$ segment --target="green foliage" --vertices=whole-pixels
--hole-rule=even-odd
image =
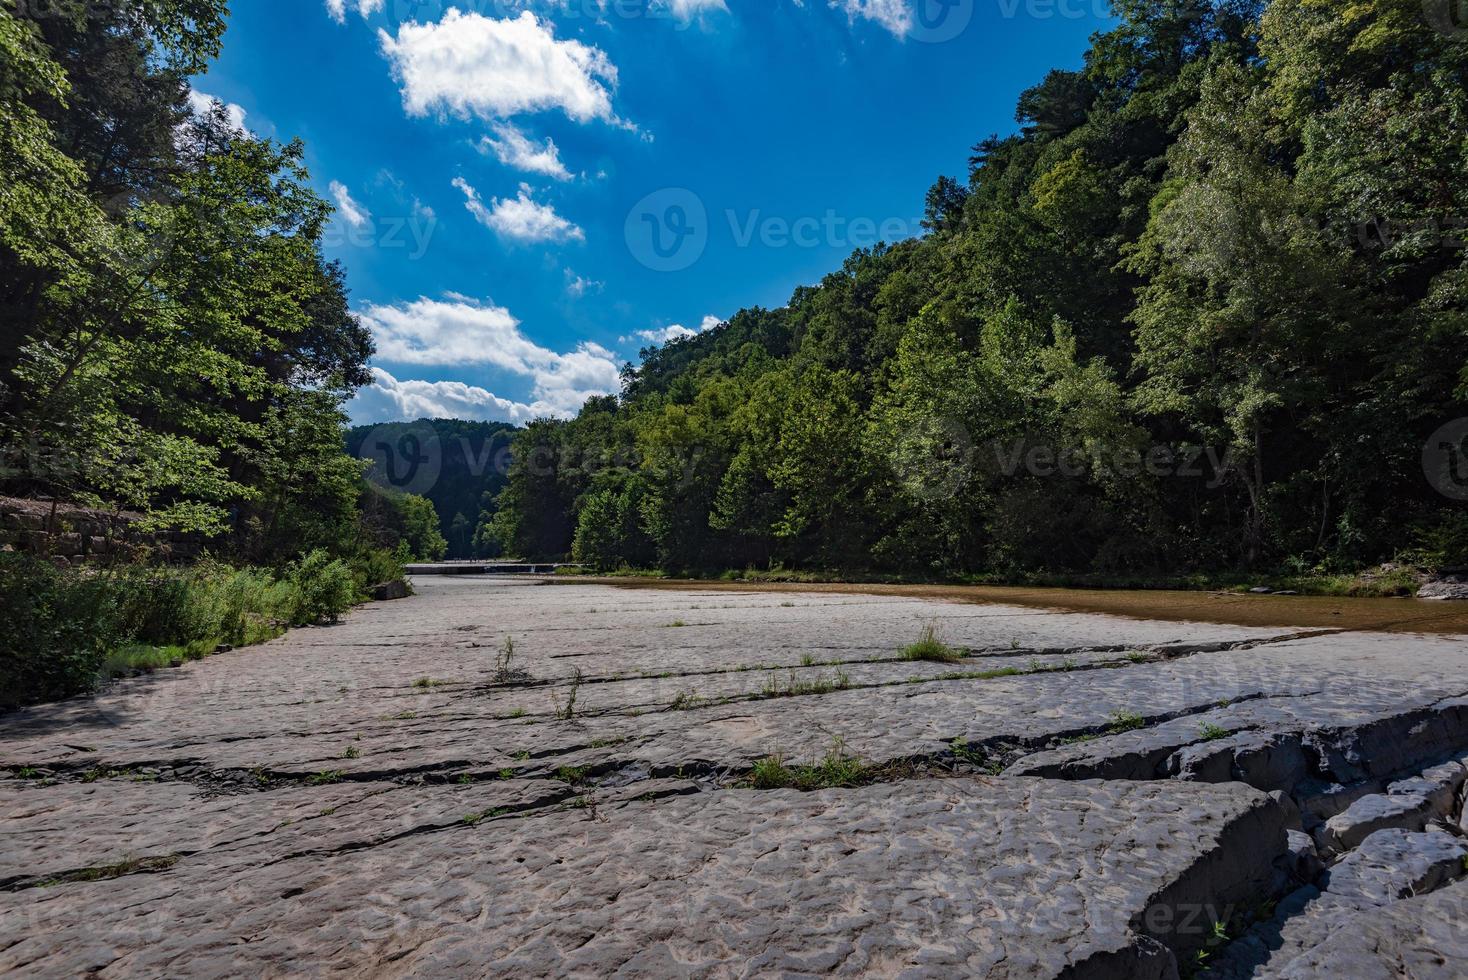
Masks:
[[[317,550],[280,576],[258,568],[239,569],[211,560],[186,568],[123,566],[107,570],[60,568],[47,561],[16,554],[0,554],[0,617],[13,627],[0,637],[0,708],[86,693],[107,677],[139,669],[151,669],[208,655],[221,646],[249,646],[279,635],[287,626],[332,621],[360,599],[355,578],[348,564]]]
[[[822,758],[805,765],[788,765],[782,755],[775,754],[756,761],[747,782],[754,789],[771,789],[792,788],[803,791],[859,786],[872,781],[877,774],[876,769],[858,758],[848,754],[843,741],[836,738]]]
[[[1204,741],[1214,741],[1229,737],[1232,733],[1229,729],[1210,723],[1204,723],[1199,726],[1199,737]]]
[[[903,649],[899,658],[908,661],[924,661],[942,663],[960,663],[964,660],[964,655],[939,639],[935,626],[925,627],[919,640]]]
[[[315,550],[290,567],[287,574],[287,580],[296,592],[291,622],[295,625],[308,625],[335,621],[360,598],[352,571],[344,561],[333,558],[324,551]]]
[[[433,503],[426,498],[414,495],[401,495],[395,502],[403,521],[403,539],[415,560],[431,562],[442,560],[447,553],[448,543],[439,528],[439,520]]]
[[[42,561],[0,554],[0,622],[7,624],[0,641],[0,708],[31,701],[63,698],[92,687],[108,650],[124,639],[124,615],[118,592],[106,578],[77,576]]]
[[[1460,508],[1423,478],[1427,435],[1468,413],[1468,194],[1461,120],[1468,117],[1468,45],[1432,28],[1408,0],[1274,0],[1266,5],[1122,2],[1113,29],[1095,35],[1081,71],[1053,71],[1018,100],[1019,132],[977,144],[966,183],[942,177],[927,194],[924,239],[860,250],[818,284],[798,289],[782,309],[744,309],[719,328],[642,352],[642,364],[626,367],[621,401],[597,400],[571,422],[539,421],[520,439],[494,524],[508,551],[541,558],[570,555],[600,569],[658,566],[662,571],[927,577],[1186,574],[1304,568],[1338,576],[1407,553],[1437,564],[1465,562]]]
[[[355,459],[372,460],[374,467],[369,476],[378,486],[391,488],[404,475],[384,472],[383,447],[402,457],[416,440],[423,455],[430,455],[436,478],[423,494],[433,505],[438,534],[444,539],[444,555],[454,559],[499,557],[499,546],[490,533],[495,507],[495,498],[505,485],[509,451],[515,428],[507,424],[438,419],[407,423],[354,427],[346,432],[346,452]]]
[[[102,4],[58,0],[42,4],[0,3],[0,457],[0,492],[138,511],[138,528],[199,532],[215,550],[241,562],[276,565],[317,548],[352,556],[365,545],[358,519],[362,467],[343,452],[344,401],[369,378],[370,334],[348,310],[343,270],[322,257],[321,234],[331,209],[311,188],[301,143],[280,144],[232,127],[222,106],[198,116],[188,111],[191,81],[218,52],[227,12],[224,0],[123,0]]]
[[[197,655],[211,651],[217,644],[246,645],[266,640],[294,621],[300,593],[295,583],[259,569],[235,569],[219,563],[207,561],[188,569],[138,567],[121,569],[108,577],[119,591],[123,604],[123,630],[132,641],[158,646],[177,645]]]
[[[1114,735],[1142,729],[1147,725],[1144,717],[1138,713],[1124,710],[1114,712],[1108,717],[1107,734]]]
[[[398,549],[392,550],[384,548],[363,547],[348,560],[359,592],[366,593],[371,587],[401,580],[405,576],[404,565],[412,559],[406,541],[400,541]]]
[[[851,681],[849,675],[843,671],[837,671],[833,676],[821,675],[810,677],[797,677],[794,671],[790,671],[783,684],[777,674],[771,672],[760,693],[760,698],[767,699],[825,694],[851,688]]]

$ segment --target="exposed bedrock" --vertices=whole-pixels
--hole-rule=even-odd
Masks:
[[[160,873],[0,894],[5,920],[35,923],[39,931],[8,935],[0,969],[19,975],[105,970],[115,974],[213,975],[273,969],[291,961],[404,976],[479,972],[494,975],[801,974],[1115,978],[1176,977],[1172,948],[1185,955],[1209,940],[1216,916],[1268,886],[1272,854],[1284,848],[1284,816],[1268,797],[1246,789],[1173,783],[1074,783],[969,777],[814,792],[736,790],[660,800],[559,808],[398,837],[375,846],[324,848],[283,857],[267,838],[207,846]],[[334,823],[346,826],[371,819],[371,811],[343,804]],[[412,800],[432,787],[397,789]]]
[[[1468,845],[1449,833],[1382,830],[1372,834],[1313,885],[1303,887],[1281,902],[1272,917],[1258,924],[1221,953],[1206,975],[1212,980],[1337,976],[1345,978],[1460,978],[1465,952],[1462,915],[1468,908],[1468,886],[1461,882]]]
[[[365,974],[391,976],[651,976],[842,975],[1175,980],[1202,967],[1223,976],[1381,976],[1396,961],[1430,972],[1461,938],[1447,934],[1461,882],[1468,743],[1468,644],[1461,638],[1148,622],[1055,611],[854,594],[644,591],[490,578],[419,581],[416,597],[357,610],[342,623],[119,684],[102,695],[0,717],[0,922],[0,971],[29,975]],[[931,626],[951,649],[942,662],[903,659],[902,650]]]

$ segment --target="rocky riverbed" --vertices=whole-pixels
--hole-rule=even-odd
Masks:
[[[360,608],[341,623],[117,684],[103,695],[0,717],[0,972],[29,975],[685,976],[814,975],[1045,977],[1459,977],[1468,951],[1463,800],[1468,763],[1468,637],[1403,631],[1419,605],[1404,599],[1392,633],[1333,618],[1269,615],[1261,626],[1209,624],[1207,611],[1145,619],[989,601],[838,590],[623,588],[602,584],[479,577],[420,579],[417,597]],[[929,629],[960,656],[953,663],[902,659],[901,652]]]

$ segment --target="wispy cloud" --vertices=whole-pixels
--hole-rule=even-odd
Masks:
[[[572,270],[568,268],[565,273],[567,283],[566,288],[567,294],[574,298],[580,298],[590,293],[601,293],[605,287],[605,282],[592,280],[579,276]]]
[[[914,22],[914,16],[910,0],[829,0],[829,6],[844,11],[849,18],[871,20],[884,28],[897,37],[906,37],[911,30]]]
[[[466,196],[466,209],[481,223],[506,239],[522,243],[547,242],[584,241],[585,235],[581,228],[557,214],[552,207],[534,201],[531,196],[532,190],[528,184],[521,184],[516,198],[493,198],[487,206],[476,189],[462,178],[455,178],[452,184]]]
[[[709,331],[721,325],[724,321],[715,315],[706,315],[695,330],[679,324],[675,324],[660,328],[639,331],[634,335],[636,339],[657,344],[661,344],[676,340],[690,338]],[[627,342],[635,339],[631,337],[623,337],[620,341]]]
[[[351,0],[350,4],[345,0],[325,0],[325,6],[332,19],[339,23],[345,23],[347,9],[349,5],[356,10],[364,19],[375,12],[382,10],[384,6],[384,0]]]
[[[329,183],[329,188],[337,207],[338,214],[349,224],[358,228],[365,226],[371,219],[371,214],[368,210],[353,199],[348,188],[340,182],[334,180]]]
[[[493,154],[502,164],[526,172],[539,174],[563,181],[571,179],[572,175],[561,161],[558,148],[552,139],[548,138],[542,143],[532,141],[520,130],[510,123],[495,123],[492,128],[495,136],[484,136],[479,144],[481,152]]]

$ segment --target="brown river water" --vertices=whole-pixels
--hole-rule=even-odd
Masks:
[[[606,584],[629,589],[660,589],[731,592],[855,594],[921,598],[1123,616],[1138,619],[1181,622],[1200,622],[1265,627],[1292,627],[1411,633],[1468,634],[1468,602],[1436,601],[1401,598],[1360,598],[1256,595],[1224,592],[1145,590],[1102,590],[989,586],[934,585],[760,583],[577,577],[549,582]]]

